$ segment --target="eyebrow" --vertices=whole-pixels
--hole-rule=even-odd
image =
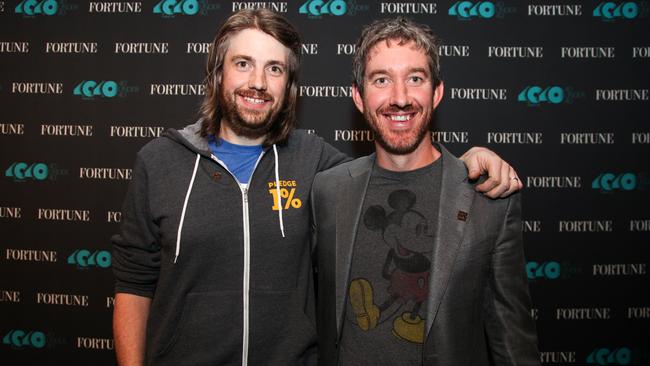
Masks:
[[[253,57],[245,55],[234,55],[231,57],[231,61],[233,61],[239,59],[248,61],[254,63],[255,61]],[[284,67],[282,68],[286,68],[286,63],[278,60],[270,60],[268,61],[267,61],[265,66],[278,65]]]
[[[384,69],[378,69],[380,70],[375,70],[369,73],[367,77],[369,79],[371,79],[377,75],[385,74],[389,74],[388,70]],[[419,68],[413,68],[409,69],[409,74],[414,73],[422,73],[426,75],[427,76],[429,76],[429,73],[427,69],[417,67]]]

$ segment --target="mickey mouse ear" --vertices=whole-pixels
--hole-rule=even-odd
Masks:
[[[375,231],[380,231],[387,227],[388,223],[388,220],[386,216],[386,213],[383,207],[379,205],[373,205],[368,208],[365,213],[363,218],[365,226],[369,229]]]

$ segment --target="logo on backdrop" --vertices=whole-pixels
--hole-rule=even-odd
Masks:
[[[73,90],[73,95],[79,96],[85,100],[92,100],[96,98],[102,98],[110,99],[116,97],[125,97],[130,93],[138,92],[139,87],[135,86],[129,86],[126,81],[117,82],[112,80],[94,81],[96,80],[84,80],[77,84]]]
[[[457,1],[449,8],[448,13],[450,16],[454,16],[460,20],[483,19],[503,18],[508,14],[514,13],[517,11],[516,7],[506,6],[503,2],[481,1]]]
[[[563,365],[576,363],[576,351],[540,351],[540,359],[542,364],[561,364]]]
[[[83,349],[108,350],[114,350],[114,340],[109,338],[80,337],[77,337],[75,344],[76,348]]]
[[[517,101],[526,103],[528,106],[532,106],[534,107],[547,104],[551,105],[565,103],[571,104],[577,99],[584,99],[587,95],[583,92],[574,90],[572,87],[548,86],[527,86],[518,93]]]
[[[650,47],[638,47],[634,46],[636,47],[632,47],[632,58],[650,58]]]
[[[425,3],[421,2],[417,3],[409,2],[405,3],[393,2],[382,2],[380,5],[380,13],[383,14],[387,13],[388,14],[437,14],[437,3]]]
[[[325,16],[332,16],[336,17],[346,15],[354,16],[358,12],[370,11],[370,6],[358,4],[356,0],[332,0],[328,1],[318,0],[305,0],[300,6],[298,12],[305,15],[313,19],[319,19]]]
[[[111,253],[105,250],[94,251],[92,252],[88,250],[83,249],[76,250],[68,256],[67,261],[68,264],[75,265],[79,269],[86,269],[94,267],[107,268],[111,267],[112,260]]]
[[[0,123],[0,135],[24,135],[25,129],[25,125],[22,123]]]
[[[16,330],[10,330],[3,338],[2,343],[18,349],[25,348],[30,348],[41,349],[46,346],[46,338],[45,334],[41,331],[27,331],[18,329]]]
[[[10,290],[0,290],[0,302],[11,303],[20,303],[21,301],[21,293],[20,291]]]
[[[94,1],[90,1],[88,11],[90,13],[141,13],[142,9],[142,2],[131,2],[133,1],[125,2],[114,2]]]
[[[609,1],[605,2],[600,2],[594,9],[592,13],[593,17],[599,18],[604,21],[609,22],[620,20],[629,20],[647,17],[649,10],[645,2],[629,1]]]
[[[527,16],[582,16],[582,5],[578,4],[548,4],[540,5],[536,4],[528,5],[527,12]]]
[[[233,1],[232,6],[232,13],[244,9],[255,9],[264,8],[268,9],[277,13],[286,13],[288,9],[288,5],[287,2],[243,2]]]
[[[525,268],[527,276],[530,281],[541,280],[553,280],[570,278],[582,272],[580,268],[568,262],[548,261],[542,262],[528,261]]]
[[[28,42],[0,42],[0,53],[29,53],[29,49],[30,43]]]
[[[619,173],[614,173],[606,172],[599,175],[592,181],[591,188],[599,190],[603,193],[610,193],[616,191],[632,191],[637,189],[644,190],[650,185],[650,178],[647,173],[644,172],[637,174],[629,172]]]
[[[649,89],[596,89],[596,101],[646,101],[650,100],[650,96]]]
[[[622,347],[613,349],[605,348],[598,348],[594,350],[587,356],[586,360],[587,364],[596,365],[627,365],[631,363],[632,359],[632,353],[630,349],[626,347]]]
[[[40,162],[33,163],[19,162],[13,162],[5,171],[5,177],[12,178],[14,182],[37,181],[43,181],[47,179],[52,180],[56,180],[59,176],[68,174],[67,170],[58,168],[57,164],[47,164]]]
[[[21,14],[25,17],[65,15],[69,11],[73,11],[78,9],[77,4],[71,4],[64,0],[22,0],[15,6],[15,14]]]
[[[163,17],[168,18],[172,18],[176,16],[184,16],[207,15],[209,11],[219,10],[222,6],[207,0],[160,0],[153,6],[153,14],[159,14]]]
[[[581,188],[581,176],[527,176],[526,179],[526,187],[531,188]]]

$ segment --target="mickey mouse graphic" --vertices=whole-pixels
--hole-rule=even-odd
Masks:
[[[366,211],[363,218],[365,226],[370,230],[381,232],[383,241],[389,248],[382,270],[382,277],[390,282],[387,289],[388,297],[379,305],[375,304],[372,284],[366,278],[356,278],[351,281],[349,291],[349,301],[358,325],[362,330],[367,331],[388,320],[401,309],[411,304],[410,311],[404,311],[393,320],[393,336],[413,343],[422,344],[424,340],[424,326],[425,322],[419,314],[423,302],[427,299],[431,264],[427,254],[432,250],[433,236],[428,226],[426,218],[419,212],[412,209],[416,202],[416,195],[411,191],[402,189],[394,191],[388,195],[388,204],[394,211],[388,214],[381,205],[370,206]],[[396,301],[399,305],[395,311],[384,314]]]

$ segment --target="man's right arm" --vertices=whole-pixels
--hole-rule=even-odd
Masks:
[[[148,316],[151,303],[151,298],[125,293],[117,293],[115,297],[113,320],[113,329],[115,348],[118,365],[123,366],[139,366],[144,365],[144,360],[146,340],[145,336]]]
[[[115,298],[113,320],[113,326],[116,354],[119,365],[143,365],[145,360],[147,322],[160,270],[161,253],[160,255],[159,230],[150,210],[148,177],[144,162],[139,153],[133,171],[133,176],[122,209],[122,216],[119,233],[111,238],[113,245],[112,266],[115,277]]]

